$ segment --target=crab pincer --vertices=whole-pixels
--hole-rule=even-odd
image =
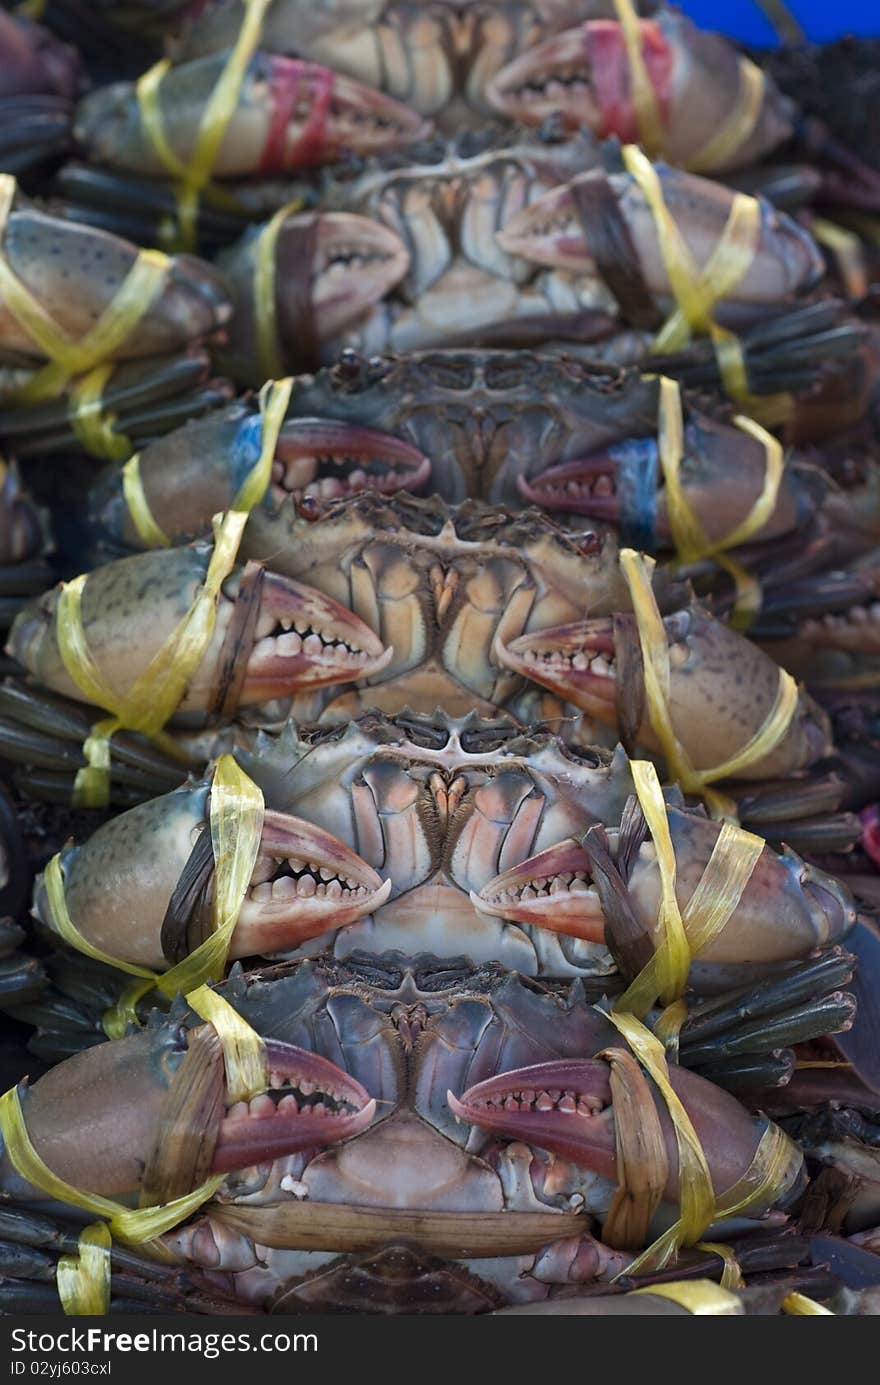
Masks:
[[[29,1140],[50,1170],[78,1190],[115,1198],[142,1193],[164,1202],[191,1192],[212,1173],[226,1173],[301,1150],[328,1145],[366,1129],[375,1115],[375,1103],[360,1084],[328,1060],[276,1039],[264,1042],[269,1088],[246,1103],[231,1099],[224,1074],[222,1050],[211,1027],[191,1031],[165,1026],[99,1045],[58,1065],[20,1095]],[[5,1150],[0,1162],[0,1179],[9,1193],[33,1201],[45,1200],[13,1168]]]
[[[775,705],[779,684],[779,666],[752,643],[716,619],[696,603],[662,618],[669,651],[670,683],[668,704],[673,730],[697,770],[710,770],[740,752],[761,728]],[[506,644],[496,637],[495,653],[499,661],[653,749],[660,749],[646,706],[639,640],[632,617],[620,615],[577,622],[522,636]],[[737,776],[749,779],[785,775],[815,763],[831,750],[830,722],[824,713],[802,689],[787,729],[769,752],[737,771]]]
[[[140,805],[102,825],[83,845],[66,845],[61,854],[65,904],[73,925],[89,944],[126,963],[163,970],[187,957],[214,929],[215,862],[208,828],[210,792],[206,786],[184,786]],[[230,942],[229,958],[283,953],[324,932],[348,924],[382,906],[392,889],[359,855],[327,831],[294,815],[268,810],[264,813],[258,852]],[[51,898],[41,875],[35,892],[34,913],[51,929],[55,923]]]
[[[212,636],[187,686],[178,710],[207,712],[257,704],[292,694],[298,688],[319,687],[383,668],[392,654],[360,619],[333,600],[297,581],[264,571],[235,569],[220,590]],[[111,562],[89,574],[82,593],[82,624],[88,649],[115,697],[123,699],[192,609],[205,580],[212,549],[208,543],[196,543],[186,548],[156,550]],[[10,633],[8,652],[51,690],[88,702],[65,664],[58,641],[58,610],[61,591],[59,586],[24,608]]]
[[[395,148],[423,135],[428,127],[423,118],[391,98],[318,65],[259,51],[250,62],[213,166],[213,176],[222,179],[275,175],[289,170],[334,162],[344,151],[364,155]],[[77,108],[75,135],[92,159],[107,166],[160,178],[168,172],[145,119],[135,84],[123,82],[104,87],[84,97]],[[173,155],[182,161],[190,156],[208,103],[228,60],[225,53],[170,68],[161,80],[159,98],[164,127]]]

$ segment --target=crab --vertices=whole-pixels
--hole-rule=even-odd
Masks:
[[[656,852],[635,799],[627,760],[621,752],[573,751],[548,733],[519,734],[510,723],[408,716],[395,722],[372,714],[343,730],[261,736],[237,758],[263,791],[267,807],[261,842],[230,945],[229,958],[313,953],[331,946],[336,957],[390,951],[467,957],[475,963],[500,962],[526,975],[616,977],[633,973],[658,944],[660,879]],[[187,784],[111,818],[82,843],[64,847],[60,859],[67,913],[86,943],[127,964],[163,970],[192,952],[211,930],[215,866],[207,831],[209,787]],[[842,940],[855,923],[855,906],[844,885],[786,850],[781,856],[766,845],[727,924],[695,959],[690,979],[699,994],[754,980]],[[721,827],[671,793],[667,810],[680,904],[684,909],[714,849]],[[46,878],[39,878],[32,911],[58,943],[56,909]]]
[[[197,1215],[162,1237],[164,1251],[219,1293],[271,1312],[362,1305],[367,1292],[374,1311],[391,1312],[420,1303],[459,1313],[550,1298],[624,1270],[650,1235],[651,1210],[621,1250],[595,1239],[595,1217],[611,1236],[616,1165],[614,1097],[606,1061],[583,1055],[625,1049],[615,1028],[597,1011],[530,986],[502,969],[453,968],[429,958],[406,965],[386,955],[349,966],[318,960],[233,978],[220,991],[258,1033],[265,1046],[268,1088],[248,1101],[230,1098],[214,1031],[184,1007],[143,1031],[70,1058],[19,1094],[26,1128],[36,1150],[52,1170],[77,1188],[115,1198],[166,1201],[199,1185],[210,1171],[226,1177]],[[713,1084],[681,1067],[670,1076],[703,1144],[716,1197],[743,1178],[769,1125]],[[779,1229],[804,1188],[803,1155],[782,1134],[775,1184],[725,1234],[749,1227]],[[656,1112],[666,1172],[652,1201],[674,1209],[678,1199],[677,1145],[663,1102],[644,1093]],[[44,1211],[47,1198],[16,1173],[6,1153],[0,1162],[2,1188],[16,1203]],[[172,1110],[182,1123],[173,1159],[164,1133]]]

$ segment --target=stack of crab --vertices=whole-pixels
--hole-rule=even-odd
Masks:
[[[0,1102],[0,1312],[827,1313],[880,1312],[880,326],[880,173],[863,159],[807,53],[775,60],[780,78],[671,9],[625,0],[138,0],[127,6],[51,0],[0,21],[0,571],[0,997],[5,1095]],[[831,67],[841,88],[861,59],[855,49]]]

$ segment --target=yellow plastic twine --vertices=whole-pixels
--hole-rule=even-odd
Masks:
[[[700,149],[687,160],[686,166],[690,172],[711,173],[724,166],[738,150],[744,146],[755,130],[763,108],[766,85],[765,73],[747,57],[739,56],[739,86],[735,103],[728,116]]]
[[[709,1280],[690,1280],[658,1284],[653,1286],[629,1291],[634,1295],[648,1295],[666,1298],[686,1309],[688,1313],[695,1315],[743,1315],[742,1304],[735,1294]]]
[[[667,763],[670,774],[677,779],[685,792],[700,793],[716,816],[733,816],[733,806],[728,798],[709,788],[712,782],[734,776],[770,753],[785,735],[797,708],[798,688],[790,674],[780,668],[777,696],[765,722],[743,747],[724,762],[707,770],[696,770],[673,728],[669,709],[670,683],[669,651],[665,630],[652,588],[651,575],[655,566],[654,560],[631,549],[622,549],[620,556],[621,568],[630,591],[639,634],[649,720]]]
[[[659,376],[659,409],[658,450],[664,477],[667,512],[674,544],[680,561],[690,563],[711,557],[733,577],[736,587],[736,599],[731,621],[734,628],[747,628],[761,609],[761,585],[740,563],[726,555],[726,551],[745,543],[761,530],[773,513],[784,471],[784,454],[780,442],[752,419],[738,414],[733,421],[735,426],[755,439],[765,450],[765,475],[761,491],[746,517],[722,538],[714,541],[708,538],[697,516],[689,504],[681,484],[680,469],[684,456],[684,421],[679,382]]]
[[[109,1311],[111,1276],[110,1253],[113,1238],[129,1245],[151,1242],[180,1223],[213,1196],[227,1175],[211,1175],[200,1187],[179,1198],[157,1206],[132,1209],[116,1201],[77,1189],[51,1171],[36,1151],[28,1135],[17,1086],[0,1097],[0,1128],[6,1153],[19,1175],[51,1198],[107,1219],[86,1227],[79,1238],[79,1255],[61,1257],[57,1269],[56,1285],[66,1315],[100,1315]],[[188,999],[196,1013],[214,1026],[223,1047],[228,1089],[227,1104],[257,1095],[268,1087],[267,1060],[263,1040],[224,999],[204,986]]]
[[[141,250],[114,297],[93,327],[76,342],[55,324],[44,307],[13,272],[4,254],[0,252],[0,292],[5,307],[48,359],[50,363],[38,371],[29,381],[7,397],[12,404],[33,403],[57,395],[72,377],[85,373],[109,360],[131,336],[163,288],[169,271],[168,257],[156,250]],[[3,173],[0,177],[0,243],[3,237],[16,190],[16,179]]]
[[[624,40],[629,71],[631,97],[642,146],[653,157],[662,151],[664,141],[663,127],[655,90],[645,63],[642,48],[641,21],[631,0],[614,0],[614,7]]]
[[[163,166],[177,182],[178,220],[180,241],[183,248],[193,251],[197,243],[197,220],[200,195],[210,188],[213,169],[226,131],[234,113],[248,65],[260,41],[263,19],[271,0],[243,0],[245,10],[239,34],[203,112],[189,161],[180,160],[168,142],[161,105],[161,84],[172,63],[165,58],[143,74],[137,84],[137,96],[143,128]],[[221,190],[211,189],[216,196]]]
[[[262,501],[268,488],[279,435],[285,419],[293,386],[292,377],[279,380],[268,380],[260,391],[259,404],[262,417],[262,428],[260,456],[242,484],[230,507],[232,511],[248,512]],[[152,513],[144,491],[140,468],[140,454],[134,454],[122,468],[123,493],[131,518],[140,537],[148,548],[171,547],[172,541],[164,532]]]
[[[113,412],[105,413],[103,406],[103,391],[114,369],[114,362],[106,362],[71,384],[69,392],[68,419],[81,446],[92,455],[108,461],[123,461],[130,456],[133,449],[130,440],[116,429],[117,417]]]
[[[654,221],[660,252],[677,306],[654,340],[652,351],[656,353],[677,351],[686,345],[694,333],[706,333],[712,337],[725,389],[732,397],[745,400],[749,398],[747,372],[738,339],[730,332],[716,324],[713,317],[714,308],[744,277],[753,261],[758,247],[761,229],[761,208],[757,199],[738,193],[733,197],[729,216],[718,242],[703,268],[699,268],[681,232],[666,206],[659,177],[652,163],[636,145],[626,145],[622,151],[624,165],[643,194]]]
[[[759,120],[764,100],[766,81],[763,71],[746,57],[739,57],[739,87],[734,105],[726,119],[706,142],[687,162],[686,167],[693,172],[711,172],[725,164],[750,138]],[[614,8],[620,24],[627,56],[632,101],[638,127],[641,146],[652,157],[662,153],[664,145],[663,124],[660,115],[656,93],[643,58],[640,20],[632,0],[614,0]]]
[[[703,873],[683,912],[679,908],[676,893],[676,862],[664,799],[655,767],[649,761],[629,761],[634,784],[656,851],[661,887],[657,943],[653,956],[615,1004],[615,1011],[630,1012],[642,1019],[659,997],[667,1007],[680,999],[684,992],[691,963],[724,928],[738,906],[763,849],[763,839],[727,822],[723,823]]]
[[[154,987],[169,999],[180,993],[201,992],[205,982],[219,979],[223,973],[230,942],[258,855],[264,816],[263,793],[228,754],[217,761],[211,786],[210,825],[214,864],[213,932],[181,962],[164,973],[120,960],[89,942],[74,924],[67,906],[60,853],[49,861],[43,876],[54,929],[71,948],[138,979],[102,1019],[108,1038],[120,1037],[136,1019],[136,1004]]]
[[[62,585],[57,604],[56,629],[59,650],[67,672],[88,701],[111,712],[112,716],[95,724],[84,748],[88,765],[77,773],[74,788],[74,802],[92,807],[105,805],[109,797],[110,737],[119,729],[134,730],[149,736],[171,754],[178,754],[173,740],[161,735],[162,729],[177,708],[213,634],[220,590],[234,564],[247,515],[232,511],[214,522],[215,543],[205,578],[193,605],[125,696],[118,694],[107,684],[88,648],[82,618],[82,596],[88,573]]]
[[[659,1090],[675,1130],[679,1162],[680,1212],[678,1221],[658,1238],[617,1277],[634,1275],[645,1269],[661,1269],[671,1262],[683,1245],[702,1245],[705,1249],[717,1250],[713,1243],[701,1243],[701,1235],[713,1222],[774,1202],[785,1189],[787,1169],[791,1168],[794,1145],[780,1128],[769,1121],[759,1142],[752,1163],[742,1178],[716,1200],[707,1160],[691,1120],[671,1084],[663,1045],[634,1015],[613,1011],[607,1016],[621,1033]],[[725,1263],[722,1285],[731,1287],[738,1277],[738,1270],[731,1256]]]
[[[835,1315],[832,1311],[808,1297],[798,1292],[794,1292],[786,1296],[781,1305],[782,1313],[788,1315]]]
[[[283,370],[283,360],[278,337],[275,277],[278,235],[288,217],[297,213],[302,208],[302,199],[297,199],[278,210],[259,235],[254,252],[254,306],[259,364],[266,377],[279,377]]]

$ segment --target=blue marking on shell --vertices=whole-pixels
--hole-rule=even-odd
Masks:
[[[621,539],[627,545],[650,553],[654,551],[656,539],[655,533],[659,455],[656,440],[651,438],[625,440],[609,449],[609,454],[616,463],[617,473],[616,486],[620,509]]]
[[[262,449],[263,420],[259,413],[254,413],[241,421],[232,444],[230,464],[233,490],[236,494],[259,461]]]

